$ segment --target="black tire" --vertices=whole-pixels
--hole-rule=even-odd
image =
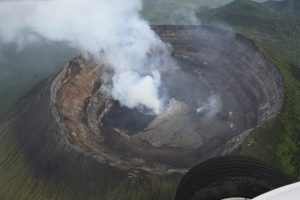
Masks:
[[[251,158],[243,156],[224,156],[226,157],[213,158],[198,165],[191,170],[184,176],[179,185],[176,194],[176,200],[219,200],[232,197],[239,197],[251,199],[266,192],[295,182],[296,180],[283,173],[277,168],[256,158]]]

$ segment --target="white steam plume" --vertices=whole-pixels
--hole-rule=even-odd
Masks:
[[[140,17],[139,13],[142,8],[142,0],[136,0],[50,0],[48,1],[30,2],[0,3],[0,33],[1,39],[7,42],[17,42],[21,44],[35,40],[35,36],[39,35],[47,39],[54,41],[63,41],[74,47],[79,48],[83,51],[101,59],[105,64],[111,68],[114,74],[112,78],[112,86],[103,88],[107,93],[107,88],[110,88],[109,93],[113,98],[129,108],[144,106],[158,114],[162,108],[161,101],[159,96],[160,76],[158,69],[168,62],[169,56],[166,46],[152,30],[148,23]],[[2,12],[2,5],[6,4],[6,12]],[[11,6],[14,4],[18,5],[17,7]]]

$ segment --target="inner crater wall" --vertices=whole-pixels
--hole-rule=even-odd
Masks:
[[[276,116],[281,108],[284,96],[282,78],[274,66],[268,62],[252,41],[238,34],[220,29],[200,26],[152,26],[162,40],[169,44],[173,56],[177,62],[177,66],[166,72],[162,72],[162,82],[170,97],[175,97],[175,101],[166,112],[156,116],[144,116],[136,110],[122,108],[118,103],[102,95],[99,91],[104,68],[96,65],[93,61],[88,61],[80,57],[76,58],[69,62],[52,83],[50,104],[53,116],[60,128],[60,133],[69,146],[95,159],[101,163],[107,163],[120,169],[138,168],[155,173],[168,173],[174,171],[184,170],[203,160],[222,153],[222,149],[230,140]]]

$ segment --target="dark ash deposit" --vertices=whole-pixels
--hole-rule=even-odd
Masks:
[[[64,161],[56,158],[62,154],[67,157],[74,155],[83,157],[93,164],[98,163],[116,167],[121,170],[140,169],[153,173],[162,174],[189,169],[197,163],[214,156],[236,152],[243,140],[233,140],[248,133],[251,129],[260,125],[277,115],[281,108],[283,99],[283,86],[281,77],[275,67],[267,61],[252,41],[238,34],[214,28],[187,26],[154,26],[153,28],[163,40],[172,46],[172,54],[178,64],[162,74],[162,91],[165,95],[168,102],[168,109],[158,116],[150,115],[144,110],[124,108],[114,101],[103,96],[100,91],[103,69],[91,61],[78,57],[69,62],[56,77],[33,90],[24,104],[23,110],[17,119],[17,123],[20,136],[27,136],[34,139],[34,143],[27,138],[23,147],[28,154],[41,161],[42,168],[50,164],[57,168],[67,165]],[[33,149],[35,145],[39,145],[40,151],[36,153]],[[44,145],[40,146],[39,141],[43,141]],[[43,158],[42,153],[48,156]]]

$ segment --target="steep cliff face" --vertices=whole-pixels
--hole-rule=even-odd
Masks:
[[[76,58],[69,62],[52,83],[50,109],[59,128],[57,134],[72,149],[76,149],[81,153],[96,160],[100,163],[105,163],[123,170],[136,168],[159,174],[187,169],[202,160],[224,153],[224,148],[227,147],[225,153],[232,153],[238,146],[249,130],[276,116],[282,106],[283,94],[283,87],[281,78],[275,67],[270,64],[258,50],[254,43],[240,35],[231,32],[213,28],[204,27],[174,26],[154,26],[153,28],[163,40],[172,46],[172,55],[177,61],[176,66],[170,66],[169,70],[162,72],[163,89],[168,90],[169,107],[165,112],[157,116],[150,116],[136,109],[127,109],[120,106],[118,102],[104,96],[100,91],[102,77],[105,67],[96,65],[94,61],[88,61],[80,57]]]
[[[168,96],[177,99],[169,102],[170,106],[167,111],[157,116],[151,116],[139,111],[120,107],[118,103],[102,95],[99,90],[104,68],[80,57],[73,59],[55,76],[42,83],[31,91],[22,102],[19,107],[19,111],[14,114],[14,122],[16,126],[16,138],[18,142],[18,147],[28,159],[28,164],[33,167],[34,171],[50,177],[55,177],[72,182],[73,180],[86,182],[86,191],[97,187],[113,177],[122,177],[126,176],[120,171],[135,169],[140,169],[159,174],[164,174],[187,169],[196,163],[211,157],[224,153],[229,153],[238,148],[248,130],[259,125],[272,118],[279,112],[282,105],[283,87],[281,78],[275,67],[270,64],[258,50],[253,42],[239,35],[226,31],[204,27],[185,27],[159,26],[153,28],[161,37],[165,41],[171,44],[173,48],[172,53],[178,64],[171,69],[162,73],[163,87],[168,91]]]

